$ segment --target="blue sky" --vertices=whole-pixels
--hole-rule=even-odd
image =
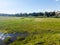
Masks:
[[[34,12],[38,12],[51,11],[55,11],[60,10],[60,0],[0,0],[0,13],[11,13],[9,14],[14,13],[12,14],[17,13],[26,13],[26,12],[28,13],[31,12],[29,13]]]

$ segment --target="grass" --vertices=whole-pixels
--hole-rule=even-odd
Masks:
[[[16,17],[8,17],[10,18],[6,17],[1,17],[0,22],[0,32],[7,33],[16,33],[27,32],[31,35],[28,36],[23,40],[22,41],[18,39],[12,43],[8,45],[60,45],[60,18],[30,18]]]

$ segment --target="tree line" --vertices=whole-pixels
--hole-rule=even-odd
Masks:
[[[41,12],[35,13],[37,12],[26,14],[28,13],[24,13],[23,15],[23,13],[17,14],[15,14],[15,16],[20,17],[56,17],[56,18],[60,17],[60,14],[54,11],[52,12]]]
[[[35,13],[37,12],[31,13],[23,13],[11,14],[0,14],[0,16],[11,16],[22,17],[56,17],[56,18],[60,17],[60,14],[54,11],[52,12],[41,12]]]

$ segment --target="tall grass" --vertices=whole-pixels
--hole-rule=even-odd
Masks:
[[[13,19],[14,17],[11,19],[10,20],[10,16],[9,19],[5,20],[7,19],[2,19],[4,20],[0,19],[1,20],[0,23],[0,32],[9,33],[15,33],[28,32],[30,35],[26,37],[23,41],[17,40],[15,41],[11,44],[9,45],[60,45],[60,37],[59,39],[60,35],[60,18],[25,18]]]

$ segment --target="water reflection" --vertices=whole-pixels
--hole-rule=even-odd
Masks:
[[[14,38],[15,36],[15,38],[19,36],[21,36],[25,37],[29,34],[27,33],[21,33],[9,34],[8,33],[6,34],[0,32],[0,39],[3,40],[8,37]]]

